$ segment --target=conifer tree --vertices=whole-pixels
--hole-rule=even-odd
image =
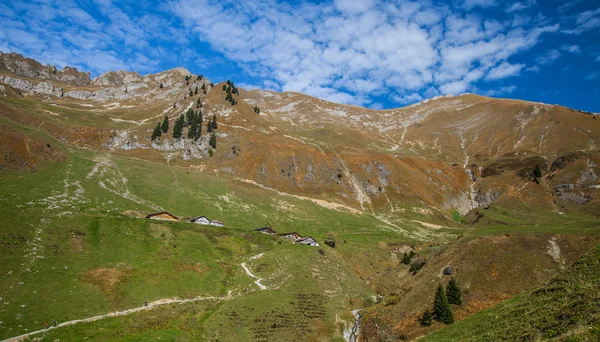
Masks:
[[[447,324],[452,324],[454,321],[453,313],[452,313],[450,305],[446,296],[443,288],[440,283],[436,291],[434,302],[434,319],[440,322]]]
[[[185,119],[185,123],[187,123],[187,125],[191,125],[193,121],[195,112],[190,108],[189,108],[186,113]]]
[[[210,138],[209,145],[214,149],[216,149],[216,137],[214,133],[212,133]]]
[[[190,88],[189,95],[191,97],[193,97],[194,94],[192,90]]]
[[[432,324],[432,314],[430,310],[428,309],[426,309],[426,310],[423,314],[420,319],[420,324],[423,326],[431,326]]]
[[[208,133],[212,133],[213,131],[212,125],[212,121],[209,119],[207,122],[207,131]]]
[[[224,83],[223,87],[223,91],[226,91],[227,89],[227,87]]]
[[[155,127],[151,136],[151,141],[157,140],[156,139],[161,137],[162,133],[161,128],[161,123],[159,122],[156,127]]]
[[[451,278],[450,281],[446,287],[446,294],[449,304],[461,305],[462,303],[462,299],[460,287],[457,281],[453,278]]]
[[[169,129],[169,125],[168,116],[165,116],[165,117],[162,123],[161,129],[162,133],[167,133]]]
[[[163,87],[163,83],[160,83],[159,87],[162,89]]]
[[[198,95],[196,94],[198,94],[198,90],[199,90],[198,86],[196,86],[194,92],[194,94]]]
[[[173,137],[174,139],[178,139],[181,138],[183,132],[183,128],[185,120],[184,116],[182,113],[179,118],[176,121],[173,128]]]
[[[542,172],[541,169],[538,164],[535,168],[533,172],[534,177],[534,181],[538,184],[539,184],[539,180],[542,176]]]
[[[213,129],[217,129],[218,127],[216,115],[213,115],[212,122],[212,127]]]
[[[202,84],[202,89],[205,90],[206,88],[205,84]]]

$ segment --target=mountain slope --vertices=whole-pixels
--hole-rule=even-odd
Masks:
[[[600,248],[597,247],[585,255],[567,270],[554,278],[547,284],[532,291],[509,300],[497,306],[474,315],[454,325],[445,328],[418,341],[448,341],[452,340],[469,341],[522,341],[545,340],[574,341],[592,341],[600,339],[600,309],[597,304],[600,299],[600,289],[598,285],[600,280]]]

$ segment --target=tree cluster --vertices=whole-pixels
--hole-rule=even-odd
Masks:
[[[233,97],[234,94],[239,96],[239,92],[237,87],[235,87],[234,83],[229,80],[227,80],[227,84],[223,84],[223,90],[224,92],[225,90],[226,94],[225,100],[231,103],[231,105],[235,105],[237,104],[237,100]]]
[[[201,135],[203,118],[201,110],[195,111],[193,109],[189,108],[185,116],[185,121],[184,125],[188,127],[188,131],[187,138],[191,139],[195,141],[199,139]]]
[[[163,133],[167,133],[169,129],[169,123],[168,118],[169,117],[165,116],[164,120],[160,122],[158,122],[153,131],[151,137],[151,141],[154,141],[162,136]]]
[[[406,253],[406,252],[403,254],[402,263],[406,265],[410,265],[413,258],[416,254],[412,249],[409,253]]]
[[[432,311],[428,309],[424,312],[420,319],[420,324],[424,326],[430,326],[433,319],[445,324],[452,324],[454,321],[454,316],[450,304],[458,305],[462,305],[462,299],[460,287],[457,281],[452,277],[450,281],[446,287],[445,291],[441,284],[438,287],[436,291]]]
[[[260,114],[260,108],[258,106],[254,106],[256,107],[253,107],[253,109],[256,114]]]

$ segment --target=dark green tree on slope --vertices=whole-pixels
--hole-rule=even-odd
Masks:
[[[443,288],[440,283],[436,291],[434,302],[434,319],[440,322],[447,324],[452,324],[454,321],[453,313],[452,313],[450,305],[446,296]]]
[[[167,133],[169,129],[169,123],[168,116],[165,116],[165,117],[162,123],[161,128],[162,133]]]
[[[457,281],[453,278],[452,277],[450,281],[446,287],[446,294],[449,304],[461,305],[462,303],[462,297],[460,287]]]
[[[180,116],[175,122],[173,130],[173,137],[174,139],[178,139],[182,136],[185,119],[183,114],[180,115]]]

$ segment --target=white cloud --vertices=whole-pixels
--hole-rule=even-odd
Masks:
[[[463,7],[468,10],[469,10],[475,7],[494,7],[498,5],[497,1],[495,0],[465,0],[463,3]]]
[[[521,11],[525,9],[529,8],[537,4],[535,0],[528,0],[530,1],[519,2],[512,4],[509,8],[508,6],[507,12],[511,13],[514,12]]]
[[[401,95],[396,95],[392,97],[393,99],[396,103],[405,104],[417,102],[418,102],[424,99],[423,98],[420,94],[416,93],[411,93],[413,94]]]
[[[558,50],[554,49],[548,51],[545,55],[541,56],[536,59],[537,64],[542,65],[550,64],[561,56],[561,54]]]
[[[356,14],[357,13],[361,13],[366,11],[370,9],[374,6],[374,0],[362,0],[358,1],[354,0],[334,0],[334,4],[337,9],[343,12]]]
[[[600,7],[599,9],[586,11],[579,14],[575,17],[575,22],[573,27],[569,29],[562,31],[567,34],[579,35],[587,31],[598,28],[600,27]]]
[[[507,62],[503,62],[503,63],[494,68],[490,70],[486,78],[486,79],[491,80],[496,80],[503,79],[509,77],[518,75],[525,66],[524,64],[511,64]]]
[[[562,45],[561,48],[564,51],[571,53],[580,53],[581,51],[580,47],[577,45]]]
[[[600,78],[600,72],[596,71],[589,74],[584,77],[587,80],[595,80],[599,78]]]

